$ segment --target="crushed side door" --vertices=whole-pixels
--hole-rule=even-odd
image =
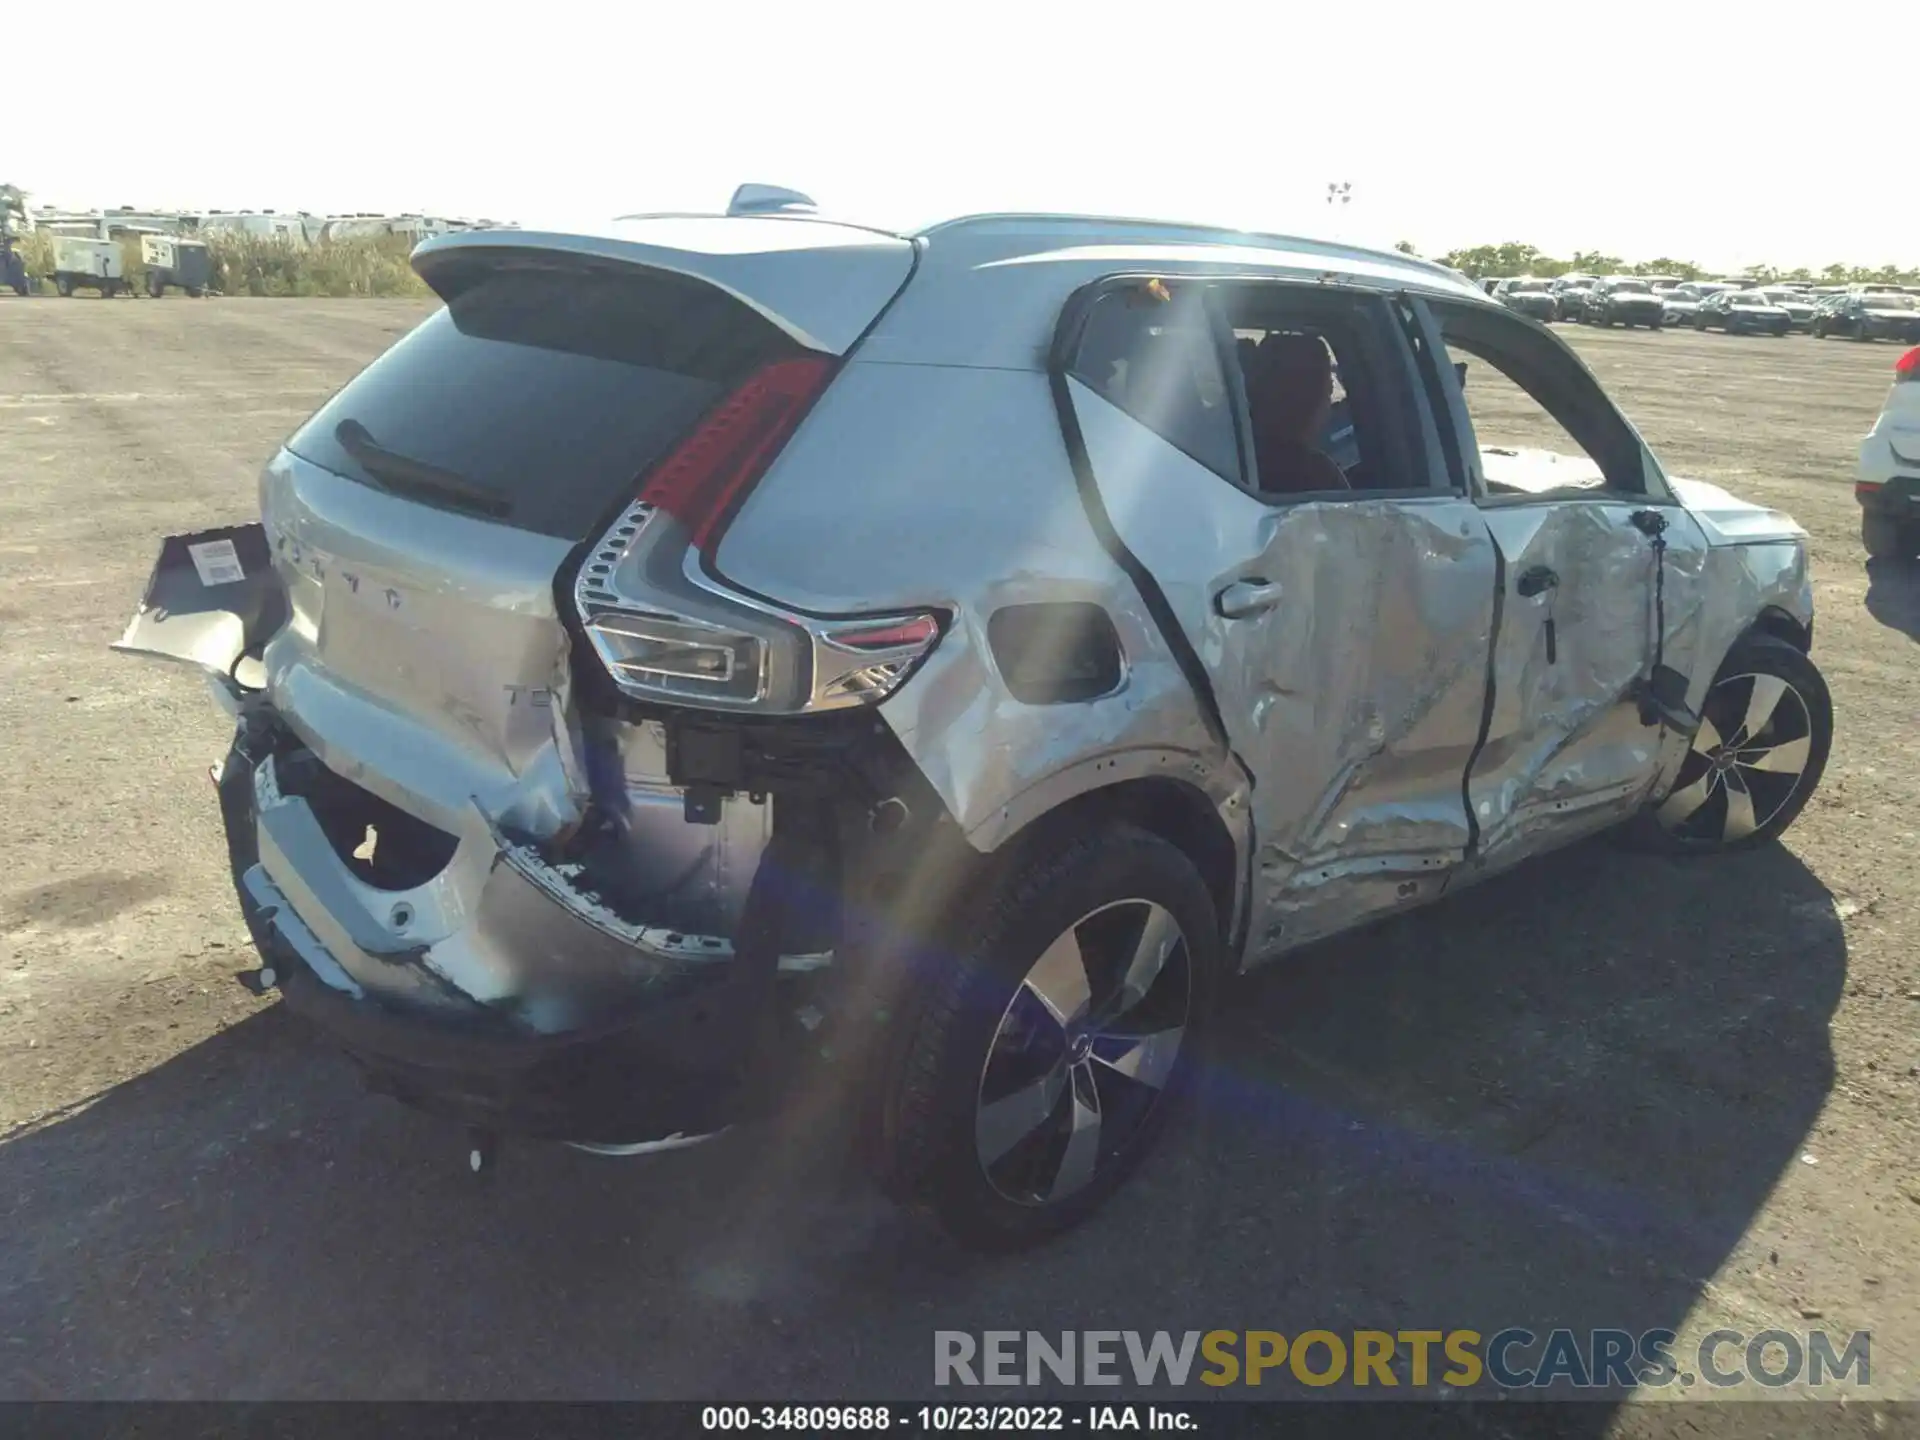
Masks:
[[[1376,915],[1436,897],[1473,844],[1461,783],[1483,719],[1496,560],[1486,528],[1470,499],[1437,491],[1271,503],[1225,478],[1238,475],[1231,427],[1213,444],[1190,432],[1176,444],[1152,396],[1096,389],[1101,377],[1075,372],[1062,379],[1073,428],[1114,536],[1164,597],[1170,649],[1186,648],[1234,755],[1249,774],[1256,847],[1252,879],[1248,958],[1265,958]],[[1401,454],[1402,480],[1423,487],[1430,456]],[[1394,352],[1382,370],[1395,399],[1404,400]],[[1233,394],[1237,367],[1229,367],[1224,390]]]

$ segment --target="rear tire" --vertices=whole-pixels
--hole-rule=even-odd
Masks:
[[[1769,635],[1750,632],[1731,647],[1702,704],[1703,723],[1668,793],[1622,828],[1622,838],[1637,848],[1672,854],[1709,854],[1754,848],[1775,839],[1791,825],[1819,783],[1832,743],[1832,705],[1826,682],[1810,658],[1789,642]]]
[[[148,296],[155,299],[163,298],[165,290],[165,283],[156,273],[150,272],[147,277],[146,288]]]
[[[1222,962],[1218,923],[1207,887],[1189,858],[1169,842],[1129,824],[1114,823],[1057,847],[1042,841],[1012,861],[985,901],[955,923],[905,1008],[892,1050],[880,1069],[871,1138],[876,1179],[897,1199],[929,1210],[963,1244],[989,1252],[1022,1248],[1064,1231],[1090,1216],[1150,1151],[1194,1073],[1195,1054]]]
[[[73,288],[72,281],[66,275],[56,276],[55,283],[56,291],[61,298],[71,298],[73,294]]]
[[[1861,535],[1863,547],[1870,558],[1882,560],[1901,560],[1913,558],[1920,553],[1920,525],[1904,523],[1885,515],[1864,511],[1861,520]]]

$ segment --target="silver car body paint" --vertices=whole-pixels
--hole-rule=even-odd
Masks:
[[[262,478],[262,513],[292,617],[264,649],[267,700],[331,771],[444,831],[458,834],[472,806],[503,824],[545,835],[578,817],[578,798],[570,777],[568,636],[555,605],[552,579],[571,548],[563,541],[440,510],[422,524],[422,507],[280,452]]]
[[[1264,956],[1337,930],[1361,916],[1417,903],[1440,893],[1448,870],[1464,856],[1470,839],[1459,778],[1474,745],[1483,706],[1494,580],[1493,550],[1469,500],[1450,497],[1271,506],[1221,481],[1144,425],[1075,380],[1069,388],[1105,505],[1120,536],[1159,582],[1188,638],[1205,663],[1238,762],[1252,778],[1251,809],[1258,845],[1250,902],[1253,951]],[[1261,609],[1232,619],[1220,614],[1215,596],[1238,582],[1262,586]]]
[[[1060,309],[1080,287],[1115,274],[1314,279],[1498,305],[1448,270],[1404,257],[1299,241],[1127,222],[996,216],[939,227],[912,241],[792,217],[639,220],[594,237],[484,231],[428,242],[422,266],[540,247],[689,274],[724,289],[804,342],[848,361],[735,517],[706,575],[684,570],[674,599],[769,617],[784,607],[818,616],[937,606],[953,619],[927,660],[877,711],[976,851],[994,851],[1060,805],[1123,780],[1174,778],[1202,795],[1232,838],[1246,964],[1438,893],[1624,815],[1670,782],[1686,743],[1641,724],[1624,695],[1648,662],[1653,554],[1622,503],[1501,505],[1455,495],[1269,506],[1226,484],[1088,388],[1065,387],[1118,537],[1153,577],[1211,682],[1222,738],[1138,587],[1095,532],[1064,445],[1046,365]],[[413,504],[281,453],[261,480],[262,517],[292,617],[264,648],[263,696],[331,772],[458,839],[441,874],[401,894],[356,879],[300,797],[279,793],[270,764],[255,775],[261,861],[245,882],[327,983],[425,1006],[475,999],[550,1033],[645,994],[652,976],[689,959],[721,961],[770,826],[768,805],[735,794],[712,827],[688,824],[657,724],[585,717],[575,703],[570,632],[554,596],[568,543]],[[1810,621],[1803,536],[1786,518],[1692,482],[1676,482],[1665,566],[1666,655],[1701,697],[1727,647],[1769,609]],[[1001,605],[1091,600],[1111,616],[1125,659],[1117,688],[1075,704],[1022,704],[1000,674],[985,632]],[[530,846],[581,823],[595,757],[613,756],[630,815],[622,843],[642,879],[686,881],[681,900],[644,924],[611,911]],[[237,653],[245,624],[204,621],[178,646],[143,615],[123,648],[187,656],[217,674]],[[1579,463],[1488,452],[1487,478],[1512,483],[1548,464],[1549,485],[1578,483]],[[1562,582],[1537,603],[1513,596],[1514,576],[1551,552]],[[1240,582],[1262,588],[1264,610],[1226,621],[1214,596]],[[1548,616],[1559,634],[1556,661],[1543,657]],[[1497,636],[1495,573],[1507,575]]]
[[[914,266],[914,246],[902,237],[855,227],[789,217],[652,216],[623,219],[593,233],[490,230],[451,233],[427,242],[415,254],[432,266],[502,252],[538,253],[548,251],[665,271],[705,282],[739,300],[810,349],[834,355],[846,354],[905,281]]]

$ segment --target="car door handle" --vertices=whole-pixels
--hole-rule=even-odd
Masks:
[[[1523,598],[1531,598],[1557,586],[1559,582],[1558,574],[1547,566],[1541,565],[1530,568],[1521,574],[1516,581],[1516,593]]]
[[[1215,611],[1223,618],[1246,618],[1273,608],[1282,599],[1282,586],[1256,578],[1237,581],[1217,592],[1214,598]]]

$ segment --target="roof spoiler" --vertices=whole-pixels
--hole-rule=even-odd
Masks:
[[[574,263],[627,265],[676,275],[707,284],[749,307],[808,350],[844,356],[906,282],[916,261],[914,244],[901,237],[823,222],[796,225],[783,223],[780,212],[756,212],[744,217],[651,217],[617,224],[600,234],[513,230],[451,232],[422,242],[412,253],[412,267],[444,300],[451,301],[471,285],[502,267]]]

